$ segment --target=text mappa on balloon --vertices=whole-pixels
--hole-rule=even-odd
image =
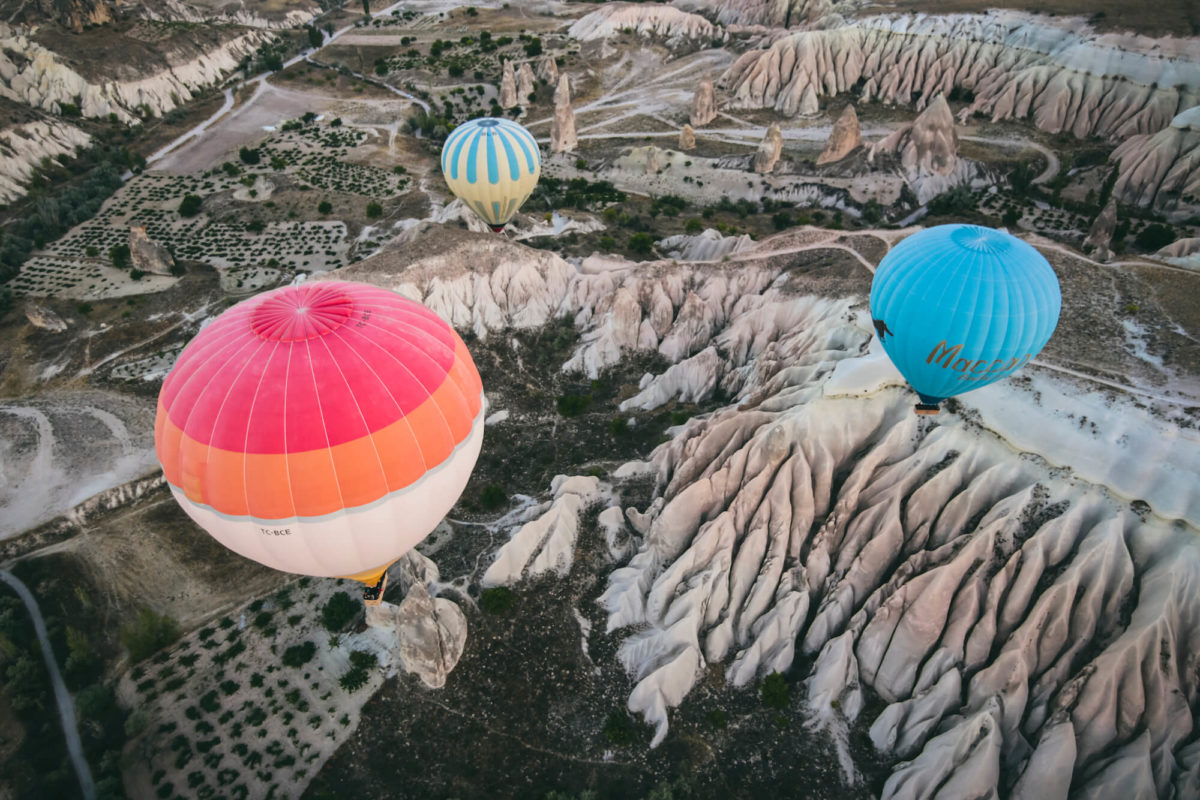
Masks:
[[[1001,374],[1013,371],[1022,366],[1032,358],[1032,354],[1027,353],[1021,358],[1012,357],[1006,364],[1004,359],[991,360],[991,367],[987,369],[988,359],[973,360],[965,358],[954,359],[962,349],[962,343],[949,348],[946,341],[942,340],[935,346],[926,360],[927,364],[938,362],[944,367],[962,373],[959,380],[990,380]]]

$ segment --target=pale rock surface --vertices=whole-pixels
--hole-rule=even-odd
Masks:
[[[91,142],[91,137],[78,128],[59,120],[40,120],[5,128],[0,132],[0,202],[10,202],[25,195],[26,185],[44,158],[56,159],[59,155],[74,156],[76,151],[88,147]]]
[[[598,517],[598,524],[603,532],[610,559],[615,562],[621,562],[631,554],[633,547],[625,515],[620,506],[610,506],[602,511]]]
[[[689,116],[689,122],[693,128],[703,126],[715,119],[717,114],[714,83],[711,76],[705,76],[701,81],[694,95]]]
[[[387,602],[366,609],[366,623],[372,628],[391,632],[394,637],[391,647],[401,669],[416,676],[430,689],[442,688],[465,648],[467,629],[465,614],[450,600],[429,595],[428,585],[438,580],[438,569],[429,559],[415,551],[410,551],[390,571],[390,577],[405,593],[403,601],[397,606]]]
[[[702,16],[685,12],[671,6],[656,4],[618,3],[605,3],[600,9],[579,19],[568,30],[568,36],[581,41],[609,38],[630,29],[640,35],[664,40],[670,47],[696,40],[710,41],[714,38],[723,38],[723,32]]]
[[[1107,261],[1113,256],[1110,247],[1112,237],[1118,222],[1116,197],[1110,197],[1108,202],[1093,222],[1085,239],[1082,247],[1083,251],[1102,261]]]
[[[622,411],[633,409],[653,410],[674,399],[684,403],[698,403],[711,396],[723,372],[721,360],[715,348],[711,346],[694,355],[669,367],[665,372],[658,376],[646,374],[641,381],[638,394],[621,402],[618,408]]]
[[[510,59],[504,61],[500,86],[499,91],[499,101],[500,107],[506,109],[511,108],[520,104],[517,93],[516,82],[516,77],[512,60]]]
[[[273,35],[268,32],[254,29],[239,34],[206,51],[192,45],[167,54],[142,77],[133,79],[102,75],[86,78],[72,68],[56,54],[0,22],[0,96],[55,113],[60,113],[62,103],[74,103],[80,98],[82,116],[97,117],[114,113],[122,121],[128,123],[137,121],[137,107],[145,105],[153,116],[159,116],[194,99],[195,90],[217,83],[239,67],[243,58],[252,54]],[[114,69],[116,65],[98,65],[102,68]]]
[[[725,236],[715,229],[709,228],[698,234],[680,234],[668,237],[655,243],[659,250],[671,258],[689,262],[706,261],[717,261],[727,256],[752,249],[755,245],[748,233],[737,236]]]
[[[25,315],[30,324],[40,329],[55,332],[62,332],[68,328],[68,324],[57,314],[50,309],[30,301],[25,304]]]
[[[148,273],[164,275],[170,275],[175,262],[173,257],[167,248],[149,237],[144,226],[130,226],[129,243],[131,260],[133,268]]]
[[[261,8],[255,9],[240,3],[216,7],[201,7],[179,0],[163,0],[155,4],[142,4],[137,7],[136,13],[147,19],[167,22],[216,23],[274,30],[297,28],[308,24],[322,13],[321,7],[313,2],[305,7],[283,7],[273,11]]]
[[[979,112],[993,119],[1029,119],[1042,130],[1121,140],[1132,135],[1160,131],[1177,113],[1200,102],[1200,39],[1154,39],[1130,34],[1096,33],[1083,20],[1040,17],[1015,11],[992,11],[985,14],[889,14],[856,19],[828,29],[797,32],[775,40],[765,49],[746,52],[723,74],[722,83],[729,91],[731,108],[772,108],[789,116],[818,114],[820,97],[846,93],[862,79],[862,102],[878,99],[888,104],[916,104],[919,109],[928,99],[957,87],[971,90],[976,98],[964,111],[964,117]]]
[[[895,769],[885,784],[880,800],[960,800],[964,798],[996,797],[1000,774],[1000,755],[1002,740],[996,719],[1000,711],[998,702],[993,700],[986,708],[964,719],[950,729],[931,740],[916,759]]]
[[[536,516],[517,529],[497,553],[495,559],[485,572],[480,582],[485,587],[515,584],[524,579],[551,572],[563,577],[568,573],[572,564],[579,527],[580,515],[587,508],[608,498],[612,488],[592,476],[572,476],[558,475],[552,483],[553,501],[535,509]]]
[[[684,124],[680,131],[678,145],[680,150],[690,150],[696,148],[696,142],[694,130],[691,124]]]
[[[557,63],[553,56],[546,56],[539,64],[537,72],[538,77],[547,82],[547,84],[557,86],[559,77]]]
[[[535,78],[529,62],[523,62],[517,71],[516,76],[518,105],[525,105],[530,102],[530,96],[535,90]]]
[[[768,128],[753,158],[752,165],[753,170],[760,174],[766,174],[773,171],[779,160],[782,153],[782,134],[778,124],[772,123]]]
[[[569,80],[568,75],[562,74],[559,79],[554,98],[555,106],[551,129],[551,150],[555,153],[574,152],[578,147],[574,114],[571,104],[571,98]]]
[[[684,10],[702,13],[724,25],[761,25],[771,27],[787,27],[817,20],[829,13],[834,5],[834,0],[674,0],[673,5]]]
[[[1113,196],[1130,205],[1159,210],[1180,218],[1192,217],[1200,207],[1200,105],[1178,114],[1169,125],[1156,133],[1131,136],[1119,145],[1110,158],[1118,164],[1119,175],[1113,189]]]
[[[957,164],[957,153],[958,143],[954,118],[943,95],[938,95],[916,118],[911,124],[906,124],[871,147],[870,152],[871,160],[879,153],[898,155],[905,170],[914,174],[930,174],[948,176],[953,173]]]
[[[816,165],[821,165],[838,161],[844,158],[856,149],[862,146],[861,127],[853,104],[848,104],[835,122],[825,149],[817,158]]]

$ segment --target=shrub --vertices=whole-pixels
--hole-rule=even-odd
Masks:
[[[688,220],[685,226],[685,231],[690,234],[700,233],[704,227],[700,220],[693,218]]]
[[[239,157],[242,162],[249,165],[254,165],[259,163],[262,158],[258,149],[254,149],[242,146],[239,151]]]
[[[486,589],[481,593],[479,604],[481,609],[487,613],[497,615],[505,614],[515,606],[516,596],[508,587],[499,586]]]
[[[1147,226],[1137,233],[1135,240],[1136,245],[1144,251],[1156,251],[1175,241],[1177,235],[1171,228],[1162,224],[1156,223]]]
[[[298,668],[312,659],[315,654],[316,646],[312,641],[307,641],[302,644],[290,647],[285,650],[282,659],[283,666]]]
[[[497,484],[488,484],[482,491],[480,497],[480,506],[485,510],[491,511],[501,507],[507,502],[507,495],[503,488]]]
[[[619,746],[628,746],[634,742],[636,735],[636,725],[624,710],[616,710],[609,714],[604,727],[604,734],[610,743]]]
[[[179,205],[178,212],[182,217],[194,217],[200,212],[202,204],[202,200],[198,195],[186,194]]]
[[[113,266],[118,269],[123,269],[129,266],[131,258],[130,248],[124,244],[120,244],[112,247],[109,251],[110,260]]]
[[[653,248],[653,239],[649,233],[643,232],[632,234],[628,241],[628,247],[632,252],[643,255],[649,254]]]
[[[378,202],[372,201],[366,205],[366,216],[370,219],[376,219],[382,216],[383,212],[382,206]]]
[[[581,395],[569,394],[558,397],[556,403],[557,410],[560,415],[567,418],[578,416],[586,411],[591,404],[592,400],[591,395]]]
[[[321,613],[323,626],[330,632],[337,632],[343,630],[361,611],[361,606],[347,592],[339,591],[332,596],[322,609]]]
[[[760,695],[764,704],[772,708],[782,709],[787,707],[790,701],[790,689],[782,673],[774,672],[767,676],[763,681],[760,687]]]
[[[353,667],[346,673],[341,678],[339,682],[341,687],[348,692],[353,692],[365,685],[368,679],[367,671],[363,668],[359,667]]]
[[[152,655],[177,640],[180,635],[178,623],[172,618],[166,615],[161,615],[148,608],[142,608],[136,621],[121,630],[120,637],[122,644],[129,650],[131,661],[135,663]]]

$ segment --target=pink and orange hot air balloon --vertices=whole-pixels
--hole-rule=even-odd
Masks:
[[[426,308],[385,289],[347,282],[315,282],[273,290],[229,308],[189,343],[163,384],[158,403],[155,435],[157,455],[177,502],[204,530],[233,551],[275,569],[314,576],[352,578],[370,586],[364,598],[377,601],[387,567],[427,536],[454,504],[468,481],[482,444],[484,403],[481,380],[464,343],[448,324]]]

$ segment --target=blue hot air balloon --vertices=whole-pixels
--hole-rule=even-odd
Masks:
[[[533,191],[540,177],[541,161],[537,143],[527,129],[515,122],[501,118],[479,118],[465,122],[454,129],[444,142],[441,159],[442,171],[449,188],[496,232],[501,231]]]
[[[1004,379],[1036,356],[1051,337],[1061,312],[1061,294],[1057,277],[1046,259],[1027,243],[1003,231],[973,225],[957,224],[932,227],[905,238],[884,257],[874,275],[869,304],[876,332],[889,357],[920,397],[917,413],[936,413],[940,400]]]

